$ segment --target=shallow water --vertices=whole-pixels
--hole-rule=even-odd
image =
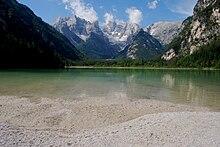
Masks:
[[[194,71],[186,70],[188,71],[180,70],[125,70],[103,69],[72,69],[70,70],[8,70],[0,71],[0,95],[6,95],[24,97],[32,99],[43,97],[73,99],[79,99],[97,97],[117,98],[126,97],[132,98],[153,99],[183,104],[189,104],[195,106],[206,106],[220,111],[220,71]]]

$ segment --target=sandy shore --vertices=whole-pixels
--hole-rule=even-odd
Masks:
[[[144,99],[124,98],[106,99],[108,98],[94,98],[79,100],[69,100],[42,98],[37,101],[32,101],[28,98],[24,98],[0,96],[0,146],[95,146],[181,146],[220,146],[220,112],[211,112],[206,108],[201,108],[158,101]]]

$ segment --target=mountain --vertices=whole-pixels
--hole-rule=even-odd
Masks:
[[[161,43],[161,44],[166,45],[170,43],[179,33],[181,30],[182,22],[157,22],[155,23],[150,25],[144,28],[144,30],[154,37],[158,39]]]
[[[93,33],[97,34],[102,35],[102,32],[99,27],[98,22],[96,22],[92,23],[76,16],[71,16],[73,17],[58,17],[52,24],[53,27],[63,34],[68,37],[70,41],[72,41],[73,44],[77,44],[87,40],[90,36],[92,32]]]
[[[55,20],[52,25],[56,29],[67,37],[81,52],[85,54],[91,59],[111,59],[114,57],[120,57],[127,58],[126,52],[129,52],[135,47],[132,45],[140,43],[136,46],[141,47],[143,42],[146,44],[146,48],[152,50],[147,52],[149,54],[145,57],[141,58],[139,54],[137,58],[135,56],[133,57],[128,53],[128,58],[141,59],[146,60],[154,58],[160,54],[161,54],[161,51],[157,51],[154,53],[153,49],[159,48],[162,49],[161,44],[164,45],[168,44],[175,36],[177,36],[181,29],[182,23],[180,22],[159,22],[151,25],[145,28],[148,35],[144,35],[141,40],[135,39],[137,35],[141,29],[139,25],[135,24],[128,23],[117,19],[106,22],[101,25],[97,22],[92,23],[76,16],[71,16],[73,17],[68,17],[64,18],[60,17]],[[157,40],[152,38],[154,37],[156,38],[162,43],[158,45],[158,41],[154,41]],[[143,49],[140,49],[141,53]],[[142,39],[145,38],[145,41]]]
[[[148,33],[141,29],[134,37],[130,44],[126,46],[124,50],[122,50],[116,58],[120,59],[124,59],[147,60],[153,59],[160,56],[162,53],[162,46],[159,41],[152,36]]]
[[[15,0],[1,0],[0,3],[0,51],[0,67],[3,68],[51,68],[58,67],[63,65],[63,61],[72,60],[80,60],[81,53],[71,44],[67,38],[57,31],[52,27],[44,22],[32,12],[29,8],[24,5],[20,4]]]
[[[220,47],[218,42],[220,39],[220,0],[198,0],[198,1],[194,9],[193,16],[186,19],[183,23],[183,29],[179,34],[170,44],[168,50],[161,58],[165,60],[169,60],[175,58],[182,58],[178,62],[186,66],[190,66],[196,64],[200,66],[216,66],[218,63],[220,66]]]
[[[136,24],[127,23],[123,21],[117,20],[113,20],[115,21],[109,21],[105,23],[101,26],[101,28],[111,43],[111,44],[118,45],[120,48],[120,50],[123,50],[126,45],[131,41],[133,36],[139,32],[140,28],[140,26]]]
[[[52,25],[54,28],[66,36],[77,48],[78,49],[90,58],[93,59],[107,59],[111,58],[117,54],[117,50],[120,48],[115,45],[112,45],[102,31],[99,26],[98,22],[96,22],[92,23],[84,19],[80,18],[76,16],[71,16],[73,17],[68,17],[64,18],[60,17],[55,20]]]
[[[86,40],[87,41],[82,43],[78,45],[77,44],[77,48],[81,51],[91,59],[112,59],[117,53],[118,55],[118,46],[111,45],[109,41],[105,36],[97,34],[92,32],[90,35],[90,37]]]

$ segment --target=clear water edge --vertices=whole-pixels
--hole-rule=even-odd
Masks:
[[[69,69],[67,70],[8,70],[0,71],[0,95],[12,95],[20,97],[26,97],[32,99],[43,97],[53,98],[76,99],[99,97],[105,97],[111,99],[112,97],[116,98],[127,97],[135,98],[152,99],[182,104],[187,104],[195,106],[202,106],[207,107],[220,112],[220,71],[171,70],[146,70],[106,69]]]

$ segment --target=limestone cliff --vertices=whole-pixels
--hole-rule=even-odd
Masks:
[[[194,9],[193,16],[186,19],[183,23],[183,29],[180,33],[170,44],[168,50],[162,57],[162,59],[169,60],[175,57],[187,56],[192,54],[201,47],[211,42],[220,36],[220,1],[218,0],[198,0],[198,1]]]

